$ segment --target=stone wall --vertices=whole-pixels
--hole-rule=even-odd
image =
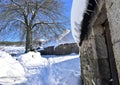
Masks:
[[[120,83],[120,0],[105,0],[106,2],[107,13],[110,29],[110,30],[112,37],[111,35],[112,39],[113,49],[114,51],[115,59],[117,67],[118,74],[119,80]]]
[[[55,50],[55,54],[58,55],[64,55],[73,53],[77,53],[78,54],[79,53],[79,49],[77,45],[78,44],[72,43],[70,44],[62,44],[56,47]]]
[[[40,50],[40,53],[43,55],[54,55],[54,46],[52,46],[44,48],[44,50]]]
[[[89,30],[88,35],[85,40],[84,40],[82,45],[80,49],[81,57],[81,61],[82,77],[84,84],[85,85],[119,85],[115,83],[114,82],[112,75],[112,72],[110,58],[108,52],[109,54],[108,49],[108,47],[106,35],[104,23],[106,22],[107,18],[106,10],[106,6],[105,5],[107,4],[104,4],[104,0],[100,0],[100,2],[98,6],[100,6],[97,8],[99,8],[96,12],[96,14],[94,15],[90,25],[91,28]],[[117,49],[120,48],[120,46],[118,47],[117,48]],[[118,52],[117,50],[116,52]],[[118,37],[118,34],[117,35]]]
[[[84,84],[85,85],[120,85],[120,47],[120,0],[100,0],[98,4],[98,8],[95,15],[93,15],[89,25],[90,27],[88,34],[88,36],[86,36],[86,38],[81,46],[80,51],[81,55],[82,77]]]
[[[85,85],[110,85],[111,82],[110,81],[111,76],[110,71],[108,58],[106,45],[104,36],[103,35],[103,27],[101,26],[95,26],[94,29],[93,27],[91,31],[90,31],[88,39],[83,41],[83,43],[81,47],[80,54],[81,52],[81,63],[82,69],[81,67],[82,71],[82,78],[84,82]]]
[[[41,54],[46,55],[65,55],[73,53],[77,53],[78,54],[79,53],[79,49],[76,43],[69,43],[67,44],[63,44],[59,45],[56,47],[52,46],[45,48],[43,48],[45,49],[41,51],[40,50]]]

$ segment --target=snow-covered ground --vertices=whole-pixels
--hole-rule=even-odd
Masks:
[[[19,55],[25,52],[25,47],[23,46],[0,46],[0,51],[3,51],[8,53],[12,55]]]
[[[23,66],[18,62],[20,61],[16,61],[13,57],[12,59],[12,56],[5,52],[1,51],[0,52],[0,84],[7,85],[8,85],[24,82],[26,80],[25,76],[25,72]]]
[[[4,51],[3,49],[0,49],[1,50],[0,53],[0,85],[20,85],[80,85],[80,63],[79,56],[78,54],[74,54],[62,56],[48,55],[43,55],[41,56],[39,52],[31,52],[24,54],[20,54],[22,55],[12,57],[12,56],[7,53],[11,53],[9,51],[9,47],[4,47]],[[24,52],[24,50],[23,48],[15,47],[14,48],[18,51],[14,50],[12,51],[14,52],[19,54]]]

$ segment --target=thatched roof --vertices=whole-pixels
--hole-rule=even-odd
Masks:
[[[94,15],[95,13],[96,15],[96,11],[98,6],[98,0],[89,0],[86,12],[84,13],[83,18],[81,25],[81,30],[80,41],[79,45],[81,45],[83,40],[84,40],[87,35],[88,31],[90,28],[91,21]]]
[[[95,14],[98,7],[98,1],[100,0],[83,0],[85,1],[79,0],[74,0],[73,3],[71,15],[72,20],[71,18],[71,22],[73,33],[73,37],[74,35],[75,40],[77,40],[77,44],[78,42],[81,47],[82,42],[86,37],[88,33],[88,31],[90,27],[91,21],[94,14]],[[86,7],[81,7],[84,6]],[[82,10],[84,11],[81,11]]]

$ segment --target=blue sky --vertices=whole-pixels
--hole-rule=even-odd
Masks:
[[[70,19],[71,13],[72,1],[74,0],[62,0],[64,1],[66,6],[66,10],[65,15],[68,17],[69,21],[69,25],[66,27],[70,29],[71,28],[70,23]],[[17,34],[15,38],[15,35],[14,38],[10,38],[9,36],[6,36],[6,40],[5,38],[4,41],[18,41],[20,40],[16,37],[18,36]],[[2,40],[1,38],[0,40]]]
[[[67,8],[67,12],[66,13],[69,18],[70,18],[71,11],[72,3],[73,0],[64,0],[65,3]]]

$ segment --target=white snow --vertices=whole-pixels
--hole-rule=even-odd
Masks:
[[[8,85],[11,84],[19,83],[25,81],[26,80],[25,75],[24,69],[22,65],[11,56],[7,53],[2,51],[0,51],[0,84],[2,84],[6,83],[4,84],[8,83]]]
[[[27,67],[40,66],[38,67],[42,66],[40,67],[45,67],[45,66],[54,64],[62,62],[68,60],[76,58],[79,58],[79,55],[76,56],[76,54],[74,55],[70,55],[64,56],[64,59],[63,56],[61,56],[53,58],[49,58],[47,59],[42,57],[40,53],[38,52],[31,52],[33,51],[29,52],[20,56],[21,60],[22,60],[22,64]]]
[[[4,51],[10,54],[18,54],[26,52],[25,51],[25,47],[23,46],[0,46],[0,50],[3,51]]]
[[[81,42],[80,41],[80,36],[81,32],[79,31],[81,31],[81,27],[80,27],[83,17],[83,13],[84,15],[87,5],[87,1],[89,0],[73,0],[71,14],[71,23],[72,33],[74,38],[77,43]]]
[[[75,56],[77,55],[67,55],[66,57],[65,55],[63,59],[63,56],[60,56],[56,58],[49,58],[48,61],[50,65],[53,64],[54,64],[66,61],[66,60],[70,60],[75,58],[79,58],[79,55]]]
[[[52,46],[56,47],[60,45],[61,44],[71,43],[75,43],[75,42],[72,35],[71,31],[70,30],[68,31],[64,34],[62,34],[64,35],[59,38],[61,39],[56,39],[50,40],[47,44],[46,42],[43,46],[44,48],[47,47]]]
[[[7,53],[2,51],[0,51],[0,84],[7,85],[27,85],[80,85],[80,65],[79,54],[74,54],[62,56],[48,55],[42,55],[38,52],[29,52],[25,54],[21,54],[20,56],[13,57]],[[16,49],[17,49],[17,47],[13,47]],[[8,47],[6,50],[9,49]]]
[[[76,64],[74,63],[77,62],[79,63],[79,55],[68,55],[64,56],[60,56],[51,58],[52,57],[48,58],[48,65],[46,66],[41,67],[40,65],[33,67],[32,65],[31,68],[29,67],[26,72],[28,77],[28,81],[24,83],[26,84],[24,85],[80,85],[80,68],[79,64]],[[51,55],[46,55],[49,56]]]
[[[72,35],[71,30],[69,33],[60,40],[58,41],[59,45],[62,44],[71,43],[75,43],[75,42]]]
[[[20,56],[22,61],[22,64],[27,67],[33,66],[31,67],[36,66],[44,66],[48,65],[48,62],[46,58],[41,57],[41,54],[38,52],[29,52]]]
[[[62,40],[63,36],[64,37],[69,33],[71,33],[69,32],[71,31],[66,29],[59,37],[58,40]]]

